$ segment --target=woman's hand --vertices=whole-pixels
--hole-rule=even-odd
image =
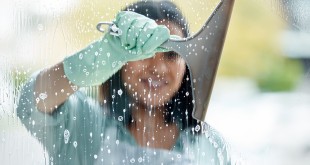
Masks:
[[[144,16],[130,11],[121,11],[116,17],[115,24],[121,29],[123,33],[119,38],[122,46],[127,52],[125,57],[126,61],[132,61],[139,60],[152,57],[156,52],[158,47],[170,38],[169,32],[170,34],[169,30],[166,26],[162,25],[158,25],[155,21]],[[111,37],[110,35],[106,37]]]
[[[118,13],[114,22],[123,33],[119,36],[114,36],[108,33],[106,33],[102,39],[93,43],[79,52],[66,58],[63,63],[65,74],[70,81],[76,85],[81,86],[85,86],[98,85],[104,82],[122,67],[126,62],[140,60],[152,57],[158,51],[162,51],[158,47],[163,43],[168,40],[170,36],[168,28],[162,25],[158,25],[155,21],[144,16],[130,11],[123,11]]]

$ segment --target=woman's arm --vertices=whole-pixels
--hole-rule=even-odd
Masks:
[[[106,115],[104,115],[104,111],[99,103],[86,96],[84,92],[79,90],[75,92],[60,106],[56,110],[56,107],[52,115],[39,111],[36,105],[39,98],[36,98],[35,94],[36,80],[39,76],[39,72],[36,72],[30,77],[21,90],[19,100],[16,109],[16,114],[32,136],[36,138],[44,147],[52,159],[46,160],[55,164],[78,164],[82,162],[85,164],[90,163],[91,165],[94,157],[80,156],[86,153],[97,153],[100,148],[100,133],[104,132],[105,127],[101,127],[106,121]],[[90,133],[92,133],[93,137],[89,138]],[[45,101],[47,101],[46,97]]]
[[[116,36],[106,33],[102,39],[94,42],[85,48],[71,56],[66,57],[63,62],[56,65],[48,69],[42,71],[36,80],[35,93],[37,104],[38,109],[43,112],[52,113],[54,109],[64,102],[74,91],[71,86],[74,84],[80,86],[90,86],[99,85],[103,83],[122,67],[127,61],[135,61],[153,57],[161,44],[168,40],[170,36],[168,28],[163,25],[157,25],[155,21],[144,16],[133,12],[128,11],[126,12],[120,12],[117,14],[115,24],[123,33],[121,36]]]
[[[39,74],[36,79],[34,90],[35,94],[34,97],[37,98],[37,109],[43,112],[47,113],[51,113],[58,107],[67,100],[70,95],[76,91],[78,87],[73,84],[69,81],[65,75],[63,65],[63,63],[61,62],[49,68],[42,70]]]

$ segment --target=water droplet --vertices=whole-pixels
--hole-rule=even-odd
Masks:
[[[107,57],[110,57],[111,54],[108,52],[107,55]]]
[[[153,82],[152,81],[152,78],[148,78],[149,83]]]
[[[218,148],[218,145],[215,141],[213,144],[214,148]]]
[[[187,93],[184,95],[189,96],[189,92],[185,92]]]
[[[73,117],[73,120],[76,120],[76,117]]]
[[[99,53],[96,51],[95,54],[95,56],[98,56]]]
[[[98,157],[95,153],[94,158],[95,159],[99,158]]]
[[[115,144],[116,143],[118,146],[119,144],[119,140],[116,140]]]
[[[200,130],[200,125],[196,125],[195,130],[197,132],[201,131]]]
[[[123,92],[120,88],[118,91],[118,95],[120,95],[121,96]]]
[[[202,126],[201,130],[202,128],[202,133],[206,134],[207,132],[208,134],[208,128],[209,130],[208,124],[206,122],[202,122]]]
[[[92,137],[92,132],[90,132],[90,137]]]
[[[118,119],[119,121],[123,121],[123,116],[119,116]]]
[[[113,100],[115,97],[115,95],[112,95]]]
[[[115,68],[117,63],[114,61],[112,64],[112,68]]]
[[[77,145],[77,141],[74,141],[73,144],[73,145],[76,149]]]
[[[32,125],[34,126],[35,125],[35,121],[33,119],[32,121]]]
[[[222,150],[219,148],[217,151],[217,155],[219,159],[219,161],[223,162],[221,161],[223,161],[223,157]]]
[[[138,160],[139,164],[140,163],[143,161],[142,157],[139,157]]]
[[[70,136],[70,134],[69,130],[66,129],[64,132],[64,137],[66,137]]]
[[[135,163],[135,159],[133,158],[131,158],[130,161],[131,163]]]
[[[45,100],[47,98],[47,94],[45,93],[40,93],[39,96],[40,99]]]
[[[106,61],[104,60],[103,59],[101,63],[103,64],[101,65],[106,65]]]
[[[81,52],[79,55],[79,59],[83,59],[83,54]]]
[[[61,89],[61,93],[64,93],[64,89]]]
[[[64,132],[64,140],[65,144],[67,144],[69,140],[70,136],[70,134],[69,130],[66,129]]]
[[[177,154],[177,158],[181,158],[181,155],[179,154]]]
[[[73,91],[75,91],[79,88],[77,86],[73,85],[71,87]]]

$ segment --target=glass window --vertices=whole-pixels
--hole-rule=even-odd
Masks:
[[[145,0],[141,1],[124,0],[112,2],[95,0],[37,1],[14,0],[1,2],[0,13],[0,127],[0,160],[6,164],[169,164],[177,163],[186,164],[309,164],[309,131],[308,124],[310,92],[310,19],[308,0],[257,1],[239,0],[232,3],[232,0],[152,1]],[[102,25],[103,33],[96,28],[99,22],[109,22]],[[232,6],[231,16],[228,8],[224,8],[224,3]],[[225,16],[216,14],[228,11]],[[119,36],[112,35],[114,29]],[[169,37],[172,42],[166,44]]]

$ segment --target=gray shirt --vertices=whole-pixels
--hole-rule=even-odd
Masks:
[[[71,95],[65,103],[60,106],[52,115],[43,113],[37,110],[36,103],[40,98],[34,98],[34,88],[36,75],[35,73],[24,86],[22,90],[17,109],[17,115],[28,130],[35,137],[41,142],[48,152],[50,164],[56,165],[61,164],[71,165],[86,164],[148,164],[195,164],[222,165],[231,164],[229,155],[226,143],[216,131],[206,124],[201,134],[194,134],[195,129],[188,129],[182,130],[177,138],[175,145],[169,150],[149,148],[150,147],[140,147],[132,136],[122,122],[109,116],[103,108],[95,101],[87,96],[80,90]]]

